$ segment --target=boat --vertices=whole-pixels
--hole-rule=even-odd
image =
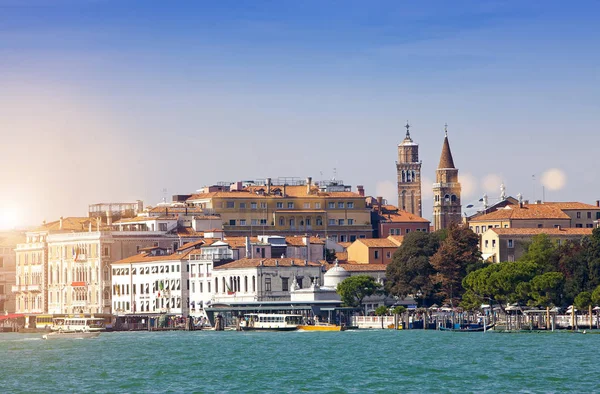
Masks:
[[[53,324],[51,327],[51,331],[55,332],[70,333],[75,332],[86,333],[90,333],[106,331],[105,320],[104,318],[85,317],[57,317],[53,319]]]
[[[239,322],[239,328],[244,331],[290,331],[297,330],[302,320],[302,315],[280,314],[272,314],[252,313],[250,314],[245,314],[243,319]]]
[[[465,332],[483,332],[491,329],[496,325],[494,324],[490,324],[486,326],[481,325],[477,324],[468,324],[470,325],[463,326],[461,327],[457,325],[457,327],[453,328],[443,327],[445,326],[439,326],[439,330],[442,331]]]
[[[99,336],[102,333],[98,331],[93,332],[75,331],[61,331],[59,330],[43,335],[42,338],[47,340],[52,339],[79,339],[94,338]]]
[[[318,323],[317,321],[317,323],[309,325],[299,325],[298,328],[299,330],[308,331],[345,331],[347,327],[343,326],[334,324],[326,323]]]

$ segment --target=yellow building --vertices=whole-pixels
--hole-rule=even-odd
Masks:
[[[391,236],[384,239],[379,238],[371,239],[359,239],[352,243],[346,250],[348,262],[352,262],[360,264],[384,264],[386,265],[392,262],[393,254],[401,244],[401,236]]]
[[[363,188],[359,186],[358,192],[352,192],[350,186],[345,186],[341,181],[330,181],[319,185],[313,184],[311,177],[304,181],[280,180],[273,182],[268,178],[263,182],[254,182],[243,187],[240,181],[229,186],[212,186],[204,188],[201,193],[190,196],[186,201],[189,206],[202,208],[205,212],[219,214],[222,220],[223,229],[227,235],[250,235],[275,234],[280,235],[309,234],[325,236],[336,241],[345,242],[372,236],[371,216],[370,210],[366,205]]]

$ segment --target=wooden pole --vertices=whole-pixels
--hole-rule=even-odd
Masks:
[[[550,330],[550,315],[549,306],[547,306],[546,309],[546,330]]]
[[[572,330],[575,330],[575,307],[576,306],[572,305],[572,313],[571,320]]]
[[[590,321],[589,322],[590,330],[594,329],[593,328],[593,325],[592,320],[593,322],[592,315],[592,307],[590,303],[589,308],[589,317]]]

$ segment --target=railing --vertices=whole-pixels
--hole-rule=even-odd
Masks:
[[[29,285],[12,285],[12,293],[29,291],[34,292],[40,292],[42,287],[38,284],[31,284]]]
[[[382,319],[383,321],[383,327],[386,328],[390,325],[394,323],[394,316],[352,316],[352,325],[357,326],[360,328],[382,328]]]

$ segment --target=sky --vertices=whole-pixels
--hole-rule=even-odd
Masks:
[[[450,143],[463,188],[463,207],[487,193],[491,203],[498,199],[503,181],[508,194],[532,200],[594,202],[600,198],[597,160],[600,143],[600,28],[597,22],[600,8],[598,1],[421,1],[204,1],[0,0],[0,227],[29,226],[67,216],[86,216],[88,203],[141,201],[152,206],[174,194],[187,194],[213,182],[282,177],[311,177],[315,180],[337,178],[354,187],[364,184],[367,195],[382,196],[395,205],[397,146],[404,138],[407,119],[422,160],[423,217],[431,219],[433,182],[447,123]]]

